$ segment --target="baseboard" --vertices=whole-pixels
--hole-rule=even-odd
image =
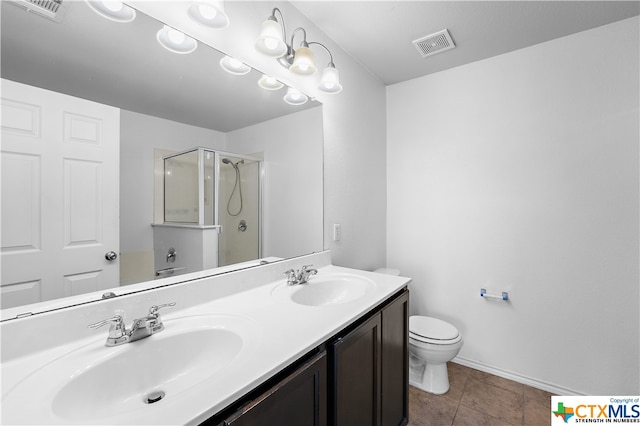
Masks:
[[[585,394],[570,389],[562,387],[515,373],[500,369],[475,361],[459,357],[455,357],[452,362],[471,368],[498,376],[539,389],[549,392],[555,395],[570,396],[581,396]]]

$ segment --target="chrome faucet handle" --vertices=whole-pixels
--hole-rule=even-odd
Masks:
[[[310,276],[315,275],[318,273],[317,269],[310,268],[314,265],[304,265],[301,270],[299,275],[298,280],[300,284],[304,284],[307,283]]]
[[[114,346],[125,342],[128,340],[128,336],[125,325],[123,319],[120,315],[115,315],[114,317],[104,320],[88,325],[88,328],[95,329],[99,328],[107,324],[111,324],[110,325],[109,333],[105,345],[108,346]]]
[[[152,334],[159,332],[164,330],[164,325],[160,317],[159,310],[166,307],[171,307],[176,305],[176,302],[173,302],[165,304],[151,306],[149,309],[149,313],[146,319],[146,324],[149,331]]]
[[[159,314],[158,311],[162,308],[168,307],[172,307],[176,305],[176,302],[172,302],[170,303],[158,305],[154,305],[149,308],[149,312],[148,316],[151,317],[158,318]]]
[[[287,283],[288,285],[292,285],[296,284],[298,280],[295,269],[290,269],[286,271],[285,271],[283,275],[285,275],[287,278]]]

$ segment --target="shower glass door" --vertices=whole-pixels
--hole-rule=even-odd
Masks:
[[[164,221],[174,223],[199,223],[199,190],[198,149],[170,157],[164,159],[164,186],[165,205],[164,212]]]
[[[209,226],[215,224],[215,153],[201,148],[164,158],[164,223],[170,223],[195,224]]]

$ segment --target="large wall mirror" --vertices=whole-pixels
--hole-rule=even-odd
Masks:
[[[173,53],[159,44],[157,35],[165,25],[138,11],[133,21],[125,23],[104,19],[84,1],[63,2],[61,18],[47,19],[8,0],[1,3],[2,149],[2,252],[2,320],[10,319],[27,311],[35,313],[100,299],[106,293],[123,294],[145,288],[182,281],[199,269],[217,273],[323,250],[322,107],[316,100],[295,106],[282,101],[287,87],[269,92],[258,85],[261,73],[254,69],[243,75],[229,74],[218,64],[226,55],[199,41],[193,53]],[[170,187],[172,204],[165,207],[165,189]]]

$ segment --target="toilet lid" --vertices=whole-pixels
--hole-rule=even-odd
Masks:
[[[411,316],[409,320],[409,327],[410,333],[419,339],[421,338],[444,341],[459,338],[459,333],[456,327],[444,321],[434,318],[426,316]]]

